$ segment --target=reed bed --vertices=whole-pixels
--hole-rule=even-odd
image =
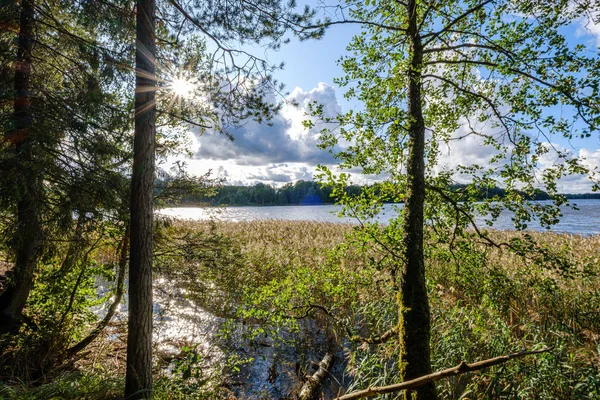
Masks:
[[[491,231],[490,238],[499,244],[527,236],[548,254],[557,255],[551,262],[543,257],[522,257],[502,248],[484,245],[474,240],[457,254],[450,254],[444,244],[428,243],[426,265],[432,323],[432,363],[435,370],[529,348],[552,346],[552,352],[440,382],[438,388],[443,399],[599,399],[600,393],[600,237],[535,232]],[[272,220],[245,222],[202,221],[168,221],[159,232],[156,267],[157,282],[170,282],[184,289],[188,296],[217,315],[246,322],[290,326],[290,316],[304,315],[307,305],[318,304],[329,312],[306,313],[334,332],[345,355],[346,378],[338,378],[347,390],[397,382],[397,344],[393,341],[377,346],[353,345],[340,326],[355,327],[358,333],[383,331],[394,324],[397,316],[392,280],[386,270],[391,264],[372,262],[381,259],[377,246],[354,240],[355,225],[312,222]],[[49,393],[67,398],[116,398],[121,391],[121,376],[99,361],[99,355],[94,350],[80,364],[81,372],[58,378],[49,386],[32,389],[0,386],[0,398],[42,398]],[[157,398],[190,398],[186,381],[171,376],[157,381]],[[194,389],[197,398],[213,398],[217,394]],[[92,348],[109,348],[100,342]]]
[[[434,369],[440,369],[455,365],[462,361],[474,361],[537,346],[552,346],[555,350],[550,354],[439,383],[442,398],[600,398],[600,311],[600,237],[536,232],[490,231],[490,238],[499,243],[507,243],[526,235],[542,249],[557,256],[552,261],[523,257],[501,248],[473,244],[473,254],[463,251],[456,260],[442,251],[430,251],[426,263],[432,318],[432,348]],[[330,305],[332,312],[348,320],[353,312],[362,312],[372,304],[372,309],[389,319],[395,306],[389,288],[363,286],[347,281],[336,281],[333,275],[347,275],[369,269],[369,259],[378,253],[373,248],[355,252],[345,250],[332,260],[331,251],[347,242],[355,227],[351,225],[297,221],[255,221],[251,222],[179,222],[185,229],[205,231],[212,229],[232,239],[239,245],[248,269],[254,269],[254,276],[245,283],[259,291],[263,285],[269,285],[269,296],[284,296],[279,300],[299,303],[293,295],[282,295],[290,286],[311,294],[312,298]],[[392,345],[383,351],[379,350],[355,358],[353,368],[368,368],[376,353],[378,364],[386,364],[388,369],[375,368],[362,375],[363,381],[353,387],[368,386],[375,383],[395,382],[394,369],[384,358],[392,356],[397,349]],[[391,285],[379,271],[369,270],[367,282]],[[302,288],[306,273],[316,277]],[[341,286],[341,294],[328,287],[336,284]],[[429,242],[428,248],[436,249],[441,246]],[[268,301],[269,310],[273,310],[274,301]],[[372,325],[384,326],[379,320]],[[354,378],[360,381],[358,372]]]

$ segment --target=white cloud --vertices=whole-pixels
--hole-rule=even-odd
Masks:
[[[446,142],[442,141],[438,143],[439,147],[438,162],[431,170],[435,174],[444,171],[456,171],[460,167],[468,167],[476,165],[485,168],[492,166],[492,159],[500,153],[493,145],[485,143],[486,139],[482,135],[487,135],[492,136],[508,150],[512,149],[512,144],[504,134],[503,128],[498,127],[492,128],[492,126],[497,119],[494,117],[490,117],[486,122],[480,122],[473,118],[462,118],[459,122],[462,126],[451,134],[451,140]],[[472,179],[472,175],[464,175],[454,172],[453,179],[459,183],[469,183]],[[504,161],[500,159],[493,164],[494,167],[499,167]],[[501,107],[501,112],[504,112],[504,107]]]
[[[583,148],[578,150],[570,149],[566,148],[555,143],[549,143],[545,146],[550,150],[540,157],[538,164],[540,169],[539,176],[541,177],[542,172],[546,169],[562,164],[565,160],[561,157],[559,157],[558,152],[570,159],[577,158],[582,166],[586,167],[591,172],[588,174],[575,174],[562,177],[557,183],[557,188],[559,193],[583,193],[590,192],[592,184],[591,178],[595,179],[599,178],[598,174],[600,167],[600,149],[592,150]]]
[[[341,112],[333,87],[321,82],[318,87],[306,92],[299,88],[294,89],[287,99],[290,103],[286,103],[283,108],[271,121],[269,125],[250,121],[242,126],[230,129],[229,132],[234,139],[233,143],[226,136],[207,133],[198,138],[199,147],[194,158],[201,159],[224,160],[237,165],[257,166],[290,162],[301,163],[332,163],[333,159],[329,152],[318,149],[319,133],[322,126],[317,125],[312,129],[308,130],[303,127],[302,121],[309,118],[306,115],[309,103],[316,101],[325,105],[326,112],[334,115]],[[297,102],[299,106],[294,106],[290,102]]]
[[[253,184],[257,182],[269,183],[277,186],[300,179],[311,180],[317,164],[333,165],[336,161],[328,151],[317,148],[319,141],[319,133],[324,125],[317,123],[310,131],[304,128],[302,121],[309,119],[307,115],[311,102],[317,102],[324,105],[325,116],[334,116],[341,112],[334,88],[326,83],[319,83],[317,87],[307,91],[297,87],[286,97],[287,101],[278,114],[274,116],[269,125],[250,121],[241,126],[229,130],[235,141],[230,140],[224,135],[206,133],[200,136],[195,131],[193,143],[196,149],[193,159],[187,161],[190,171],[199,174],[211,169],[216,176],[225,177],[230,184]]]
[[[590,35],[594,37],[596,42],[595,45],[600,48],[600,11],[596,10],[590,12],[579,19],[576,34],[580,36]]]
[[[216,177],[226,178],[228,184],[254,184],[260,182],[278,186],[301,179],[308,180],[312,179],[317,164],[336,166],[336,161],[328,151],[318,149],[320,125],[308,131],[302,126],[302,121],[308,118],[306,114],[310,103],[314,101],[323,104],[325,113],[331,117],[341,112],[334,87],[321,82],[317,87],[307,91],[297,87],[288,95],[288,100],[296,102],[298,107],[287,103],[273,119],[271,127],[251,121],[241,127],[230,131],[236,140],[232,142],[222,135],[208,134],[200,136],[194,134],[194,143],[197,149],[193,159],[187,161],[191,173],[201,174],[211,169]],[[463,139],[450,141],[449,145],[440,144],[439,164],[432,169],[434,173],[444,170],[455,170],[459,165],[466,166],[477,164],[484,167],[489,166],[491,160],[498,152],[493,146],[485,145],[483,137],[468,134],[470,129],[465,118],[462,127],[453,134],[454,139],[461,137]],[[585,176],[571,176],[559,181],[559,191],[572,193],[589,191],[591,186],[589,179]],[[584,165],[593,168],[600,166],[600,150],[580,149],[579,153],[573,150],[573,155],[582,158]],[[382,177],[362,176],[355,170],[351,170],[352,181],[361,184],[371,183]],[[556,153],[549,152],[540,159],[540,168],[547,168],[557,161]],[[471,126],[474,130],[490,133],[491,118],[484,123],[471,120]],[[454,178],[460,182],[467,182],[471,177],[458,175]]]

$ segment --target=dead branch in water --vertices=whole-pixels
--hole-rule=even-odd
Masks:
[[[309,376],[307,380],[302,387],[299,394],[299,400],[309,400],[313,398],[315,390],[318,388],[324,378],[327,377],[330,368],[333,362],[333,353],[330,349],[323,358],[318,364],[319,368],[312,376]]]

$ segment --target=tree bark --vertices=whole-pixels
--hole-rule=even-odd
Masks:
[[[153,241],[153,187],[155,164],[156,109],[155,100],[156,81],[155,70],[155,0],[137,0],[136,29],[136,75],[134,156],[131,187],[130,224],[129,309],[126,382],[125,395],[126,399],[146,399],[152,397],[152,263]]]
[[[34,0],[22,0],[21,5],[20,23],[14,81],[15,94],[14,105],[15,130],[8,137],[8,141],[13,145],[19,163],[21,176],[21,184],[17,208],[17,222],[16,235],[14,243],[15,255],[15,263],[14,274],[5,291],[0,296],[0,318],[3,322],[0,326],[0,332],[13,332],[18,328],[26,302],[33,284],[35,268],[42,238],[42,232],[38,216],[39,207],[38,200],[41,195],[41,181],[35,161],[34,152],[35,143],[31,133],[32,121],[30,86],[33,40],[34,16]]]
[[[407,191],[404,212],[403,232],[404,264],[400,276],[399,310],[401,379],[405,382],[431,373],[430,350],[430,314],[425,277],[423,242],[424,238],[425,167],[425,125],[422,112],[421,79],[421,70],[423,62],[423,48],[418,28],[417,0],[409,0],[408,5],[408,36],[410,43],[410,66],[407,92],[408,96],[408,112],[409,150],[407,170]],[[434,382],[430,382],[405,392],[405,400],[414,399],[414,393],[418,400],[428,400],[437,398]]]

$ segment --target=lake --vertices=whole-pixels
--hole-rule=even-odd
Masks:
[[[356,220],[348,217],[339,218],[336,213],[341,209],[333,205],[316,205],[312,206],[274,206],[252,207],[228,207],[224,208],[206,207],[178,207],[161,209],[159,213],[166,216],[190,220],[206,220],[211,219],[231,221],[268,220],[303,220],[340,223],[356,223]],[[557,232],[586,235],[593,235],[600,234],[600,199],[582,199],[571,201],[580,209],[574,210],[565,206],[562,210],[563,216],[558,224],[553,227],[550,231]],[[507,211],[502,213],[499,219],[493,226],[497,229],[514,229],[511,219],[511,213]],[[386,204],[382,213],[378,219],[381,223],[385,223],[398,214],[394,205]],[[536,221],[532,221],[527,227],[532,230],[545,231]],[[480,219],[481,226],[485,226]],[[396,205],[397,208],[403,205]]]

